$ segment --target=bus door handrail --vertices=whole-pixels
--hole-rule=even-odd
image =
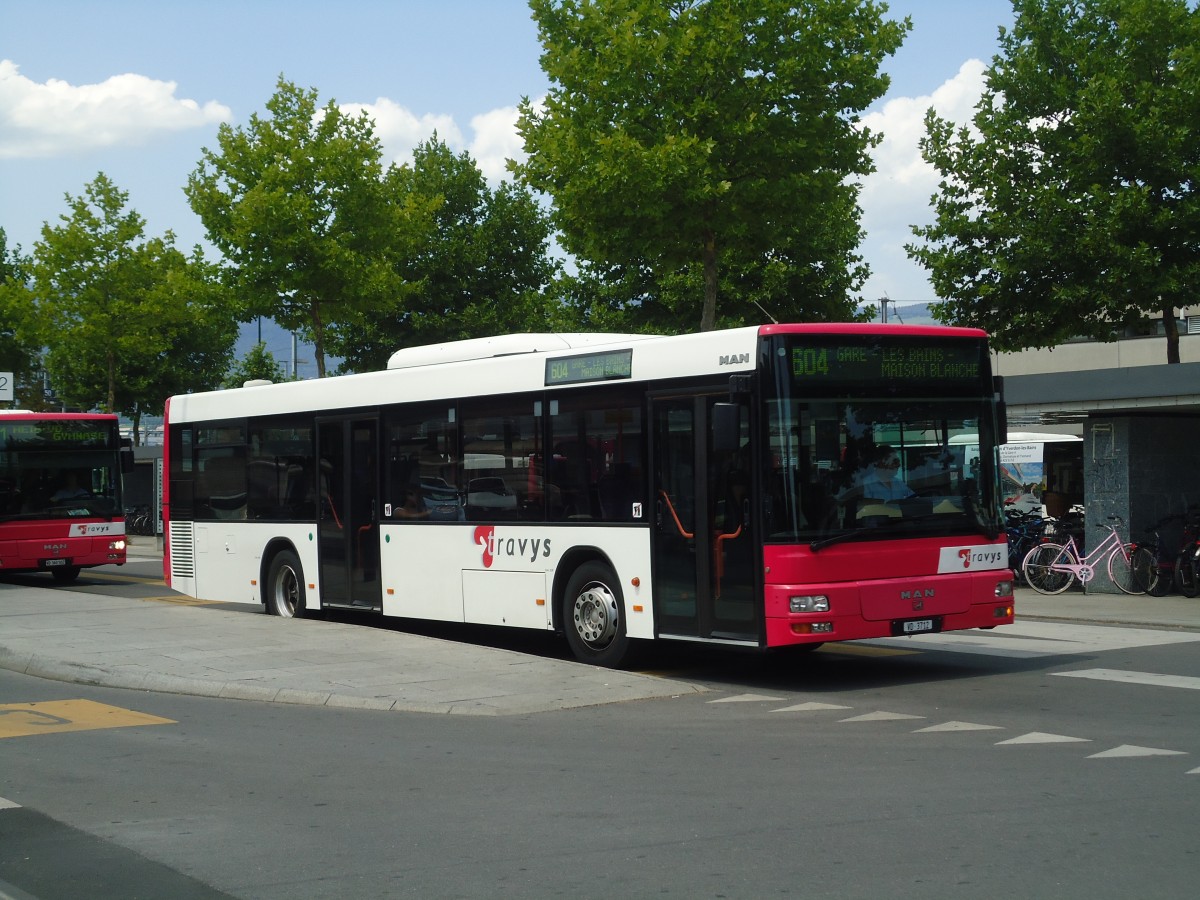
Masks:
[[[660,489],[659,494],[663,501],[665,501],[667,508],[671,515],[680,534],[686,539],[694,539],[694,534],[685,530],[666,490]]]

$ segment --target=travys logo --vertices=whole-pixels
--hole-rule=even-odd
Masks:
[[[551,550],[551,538],[514,537],[498,536],[494,525],[480,525],[474,531],[474,543],[482,548],[482,560],[485,567],[490,568],[497,558],[525,559],[533,563],[538,557],[549,558]]]
[[[1001,569],[1007,567],[1007,552],[1005,546],[991,545],[976,545],[972,546],[945,547],[940,549],[938,572],[943,574],[956,572]]]

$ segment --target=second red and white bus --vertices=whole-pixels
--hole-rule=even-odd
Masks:
[[[359,609],[369,614],[560,631],[580,660],[618,666],[636,641],[679,640],[754,648],[814,647],[823,642],[992,627],[1013,622],[1012,587],[1001,515],[998,454],[1005,428],[984,332],[968,329],[844,324],[763,326],[679,336],[524,334],[400,350],[386,371],[172,397],[166,414],[166,576],[171,587],[197,598],[262,603],[274,615],[303,615],[325,609]]]
[[[126,533],[122,500],[122,472],[132,468],[132,450],[123,447],[115,414],[40,413],[24,411],[0,411],[0,573],[47,572],[58,582],[73,582],[83,568],[109,564],[122,565],[126,560]]]

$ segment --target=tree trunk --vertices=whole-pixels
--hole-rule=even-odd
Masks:
[[[105,412],[110,413],[115,412],[116,374],[116,364],[115,353],[110,350],[107,356],[107,377],[108,385],[107,402]]]
[[[314,301],[311,306],[311,315],[314,343],[314,358],[317,370],[317,378],[325,378],[324,343],[324,330],[319,301]]]
[[[715,234],[710,231],[704,235],[703,260],[704,299],[700,324],[700,331],[714,330],[715,326],[717,297],[718,291],[718,276]]]
[[[1167,344],[1167,362],[1176,364],[1180,363],[1179,333],[1174,306],[1164,303],[1163,318]]]

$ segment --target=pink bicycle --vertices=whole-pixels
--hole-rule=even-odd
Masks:
[[[1117,524],[1099,527],[1109,532],[1107,537],[1086,556],[1081,557],[1073,535],[1063,544],[1045,542],[1032,548],[1022,562],[1021,568],[1028,584],[1041,594],[1060,594],[1077,581],[1087,584],[1095,575],[1100,563],[1107,557],[1107,570],[1109,578],[1123,592],[1129,594],[1143,594],[1148,582],[1147,578],[1136,578],[1134,567],[1134,544],[1123,542],[1117,528],[1124,523],[1119,516],[1109,516]]]

